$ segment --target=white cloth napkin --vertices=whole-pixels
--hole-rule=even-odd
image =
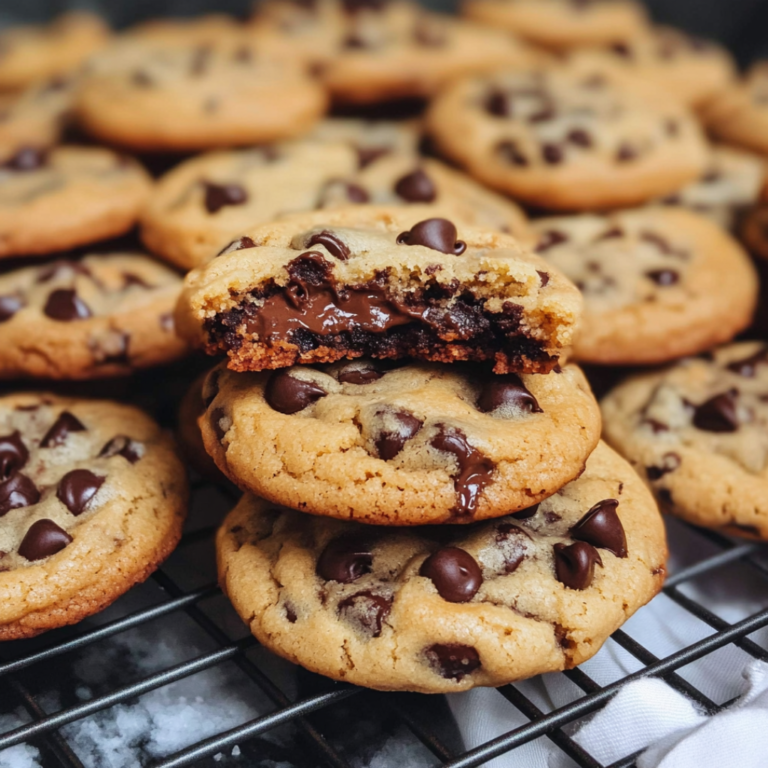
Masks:
[[[768,764],[768,667],[731,644],[679,670],[678,674],[720,706],[738,697],[738,701],[714,716],[706,716],[697,705],[661,679],[645,679],[628,684],[599,713],[569,729],[573,739],[605,766],[643,749],[637,768],[699,768],[703,765],[730,765],[742,768],[765,768]],[[736,563],[711,572],[680,589],[728,622],[736,622],[768,606],[766,584],[755,578],[745,565]],[[625,632],[661,659],[713,633],[711,628],[662,594],[623,625]],[[494,689],[479,689],[448,697],[468,750],[530,722]],[[546,737],[542,737],[487,763],[488,768],[572,768],[575,764]],[[550,674],[517,685],[545,714],[585,695],[562,674]],[[642,664],[611,639],[596,656],[580,668],[600,685],[606,685],[642,668]],[[668,520],[671,574],[718,551],[705,539],[673,520]],[[768,632],[762,631],[750,637],[765,647]]]

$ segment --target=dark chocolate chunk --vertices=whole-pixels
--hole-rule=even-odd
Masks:
[[[4,436],[0,436],[0,480],[6,479],[13,473],[21,469],[26,463],[29,457],[29,452],[22,439],[20,432],[17,430],[12,433]]]
[[[587,148],[591,147],[593,143],[592,137],[589,132],[583,129],[572,129],[566,136],[567,141],[576,146]]]
[[[577,541],[570,545],[560,543],[554,545],[556,579],[570,589],[581,590],[588,588],[591,584],[594,576],[595,563],[602,566],[602,561],[598,552],[591,544],[581,541]]]
[[[408,174],[400,178],[396,183],[394,189],[395,193],[401,198],[409,202],[416,203],[433,203],[437,196],[437,190],[434,183],[424,170],[419,168]]]
[[[540,237],[535,250],[539,253],[543,253],[556,246],[568,241],[569,237],[566,233],[556,230],[546,230]]]
[[[58,446],[63,444],[70,433],[75,432],[86,431],[86,428],[74,415],[67,411],[62,411],[54,423],[45,434],[40,444],[40,448],[49,448]]]
[[[60,481],[57,488],[57,497],[69,510],[73,515],[77,516],[81,514],[105,481],[105,477],[99,476],[86,469],[78,469],[68,472]]]
[[[350,202],[358,204],[364,204],[370,201],[370,197],[367,191],[359,185],[352,183],[346,183],[346,195]]]
[[[70,432],[82,432],[86,431],[86,427],[77,417],[72,415],[69,411],[62,411],[46,433],[40,443],[40,448],[54,448],[58,445],[63,445],[68,437]]]
[[[529,159],[524,155],[515,141],[511,140],[502,140],[495,146],[495,152],[503,161],[515,166],[524,167],[529,165]]]
[[[679,282],[679,274],[677,271],[669,269],[661,269],[657,270],[652,270],[645,273],[648,278],[657,285],[663,287],[673,286]]]
[[[470,646],[455,644],[435,644],[425,649],[425,655],[429,662],[439,673],[442,677],[459,681],[481,667],[480,656],[476,649]]]
[[[589,543],[595,547],[605,549],[613,553],[616,557],[623,558],[627,557],[627,549],[626,538],[622,523],[617,513],[618,499],[606,499],[596,504],[571,528],[570,535],[575,540]]]
[[[384,460],[390,460],[396,457],[403,448],[406,442],[414,437],[422,427],[423,422],[410,413],[403,411],[394,411],[388,417],[397,421],[398,427],[396,431],[382,431],[376,441],[376,446],[379,457]]]
[[[7,321],[17,313],[21,309],[25,306],[24,302],[19,296],[13,295],[2,295],[0,298],[0,323]]]
[[[48,161],[48,150],[42,148],[28,147],[24,147],[20,149],[6,161],[0,165],[1,169],[17,172],[28,172],[37,170],[46,166]]]
[[[554,165],[562,163],[564,159],[564,154],[562,149],[563,148],[555,144],[550,143],[542,145],[542,157],[547,164]]]
[[[99,454],[99,458],[111,458],[115,456],[121,456],[126,459],[129,463],[134,464],[141,458],[143,447],[141,443],[130,438],[124,435],[118,435],[113,438],[104,445]]]
[[[18,472],[12,472],[9,477],[0,483],[0,518],[10,510],[29,506],[37,503],[40,498],[40,494],[37,488],[30,478]]]
[[[722,433],[735,432],[739,427],[739,420],[737,412],[737,404],[738,392],[735,388],[715,396],[695,407],[693,419],[693,423],[696,428],[705,431]]]
[[[46,316],[59,321],[69,321],[86,319],[92,316],[91,310],[73,289],[58,289],[51,292],[48,297],[43,310]]]
[[[249,236],[243,236],[230,243],[217,254],[217,257],[239,250],[257,247],[255,243]]]
[[[662,457],[662,466],[652,466],[646,467],[646,475],[650,481],[656,481],[665,475],[678,469],[682,461],[681,457],[677,453],[669,452]]]
[[[537,270],[537,274],[539,275],[541,283],[542,288],[547,286],[549,282],[550,278],[550,274],[544,271]]]
[[[294,624],[297,620],[297,614],[294,607],[287,603],[284,606],[286,618],[289,622],[289,623]]]
[[[615,42],[610,46],[610,50],[614,53],[624,58],[631,58],[632,54],[631,50],[629,46],[626,42]]]
[[[136,286],[149,289],[153,287],[153,286],[147,283],[141,276],[128,272],[124,272],[122,276],[123,278],[123,288],[125,289]]]
[[[498,117],[508,117],[512,115],[512,100],[509,94],[501,90],[494,90],[487,97],[485,103],[485,109],[488,113]]]
[[[317,245],[323,246],[331,255],[340,260],[344,261],[348,259],[350,255],[349,249],[343,241],[328,230],[313,234],[305,243],[305,247],[311,247]]]
[[[358,155],[358,168],[361,169],[365,168],[384,156],[391,154],[393,148],[385,146],[371,146],[367,147],[359,146],[355,146],[355,149]]]
[[[333,539],[325,548],[318,559],[316,570],[318,576],[327,581],[335,581],[341,583],[352,583],[371,570],[373,559],[370,544],[361,536],[352,534]]]
[[[19,554],[29,561],[36,561],[44,559],[59,552],[73,541],[72,537],[54,522],[48,519],[41,519],[32,524],[26,533],[19,547]]]
[[[389,614],[392,604],[392,598],[376,594],[369,590],[365,590],[349,596],[339,602],[338,607],[339,615],[348,621],[359,624],[366,633],[373,637],[379,637],[381,633],[382,623]]]
[[[289,415],[299,412],[329,393],[313,382],[299,379],[292,376],[285,370],[279,370],[271,375],[265,390],[265,398],[270,407],[281,413]]]
[[[347,365],[339,371],[338,378],[338,382],[359,385],[366,385],[378,380],[383,377],[384,373],[376,368],[372,362],[370,364],[363,367],[351,364]]]
[[[518,520],[526,520],[531,518],[535,516],[539,508],[539,503],[532,506],[514,513],[512,513],[512,517]]]
[[[528,538],[528,534],[522,529],[510,523],[503,523],[498,528],[496,534],[496,541],[504,555],[504,573],[507,574],[513,573],[525,559],[526,549],[522,544],[521,539]]]
[[[422,221],[414,225],[409,231],[401,233],[397,239],[398,244],[413,246],[419,245],[448,254],[461,255],[466,249],[466,243],[457,239],[457,230],[454,224],[445,218],[434,218]]]
[[[762,348],[752,355],[744,359],[730,363],[726,366],[728,370],[741,376],[747,378],[752,378],[756,375],[758,366],[764,364],[768,364],[768,348]]]
[[[616,154],[616,158],[618,162],[628,162],[636,159],[638,155],[637,151],[632,146],[625,142],[620,145]]]
[[[475,512],[483,489],[493,481],[493,475],[494,465],[490,460],[469,444],[464,433],[458,429],[450,429],[443,425],[438,425],[439,432],[431,441],[431,445],[438,450],[450,453],[455,456],[459,467],[459,472],[455,477],[454,484],[457,495],[457,501],[456,512],[460,515],[466,514],[471,515]]]
[[[210,214],[214,214],[226,206],[242,205],[247,202],[248,198],[247,192],[242,186],[232,183],[221,185],[206,181],[203,181],[204,193],[204,203],[207,210]]]
[[[493,376],[483,384],[477,403],[477,408],[484,413],[491,413],[505,406],[529,413],[543,413],[536,399],[527,389],[519,377],[515,374]]]

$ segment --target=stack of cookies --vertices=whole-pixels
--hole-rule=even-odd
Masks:
[[[193,343],[227,358],[204,380],[200,424],[206,450],[221,471],[246,492],[220,529],[217,543],[221,584],[257,639],[277,653],[330,677],[384,690],[453,691],[506,682],[579,664],[594,654],[609,634],[662,587],[666,554],[663,526],[653,499],[626,462],[600,441],[600,410],[580,369],[564,361],[582,312],[580,294],[559,272],[512,237],[450,221],[436,207],[378,208],[369,206],[295,215],[242,232],[216,259],[188,274],[176,314],[177,329]]]
[[[177,361],[198,348],[219,359],[215,368],[192,357],[184,371],[195,381],[181,405],[177,434],[188,463],[214,482],[234,482],[245,494],[220,528],[217,545],[222,586],[253,633],[273,651],[326,676],[380,689],[442,692],[503,683],[581,663],[663,584],[667,548],[659,508],[697,524],[752,538],[768,539],[768,345],[732,341],[750,326],[758,300],[759,277],[741,242],[768,254],[765,206],[756,206],[765,185],[766,68],[758,64],[742,85],[727,51],[654,24],[632,0],[466,0],[460,17],[432,13],[407,0],[266,0],[245,23],[223,16],[149,22],[114,36],[98,18],[73,13],[44,26],[0,32],[0,329],[0,378],[15,390],[0,400],[0,588],[15,596],[0,605],[0,640],[24,637],[89,616],[149,574],[179,541],[188,494],[177,448],[153,420],[125,403],[106,402],[89,382],[119,379],[125,399],[136,400],[135,371]],[[75,379],[89,397],[20,393],[30,378],[52,390]],[[156,403],[175,397],[165,371],[154,380]],[[626,378],[599,406],[587,380],[602,390]]]

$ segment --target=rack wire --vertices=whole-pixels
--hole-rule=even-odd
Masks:
[[[292,696],[274,682],[271,668],[278,661],[264,650],[256,657],[251,652],[259,644],[250,636],[233,639],[206,607],[211,601],[223,600],[215,583],[192,587],[174,571],[172,559],[151,577],[161,600],[100,625],[88,620],[74,628],[54,631],[35,639],[0,646],[0,701],[4,709],[22,706],[30,718],[28,723],[0,734],[0,751],[25,742],[39,748],[44,768],[83,768],[83,763],[60,729],[118,704],[129,704],[144,694],[227,662],[236,664],[240,672],[270,701],[271,710],[249,721],[209,737],[147,765],[155,768],[214,765],[212,758],[240,746],[240,764],[257,767],[274,751],[274,743],[263,739],[280,726],[291,726],[296,737],[280,750],[280,759],[292,765],[350,768],[351,755],[336,744],[331,723],[365,711],[386,713],[387,724],[406,729],[434,757],[434,765],[464,768],[479,766],[542,736],[549,739],[581,768],[630,768],[638,755],[631,754],[605,767],[570,738],[574,724],[604,706],[627,681],[658,676],[712,714],[728,704],[717,704],[679,674],[685,667],[732,643],[754,659],[768,660],[768,651],[748,636],[768,626],[768,609],[760,609],[732,625],[685,592],[688,584],[739,564],[747,568],[751,577],[768,583],[768,567],[761,544],[735,541],[715,533],[686,526],[691,536],[699,537],[708,554],[669,577],[662,593],[712,630],[705,638],[661,659],[621,629],[610,638],[640,663],[638,671],[602,687],[580,668],[562,672],[582,693],[575,701],[545,713],[514,683],[497,690],[530,721],[474,749],[465,750],[447,706],[434,706],[439,698],[413,694],[385,694],[327,681],[305,672],[299,696]],[[47,690],[68,684],[68,679],[57,680],[51,671],[65,668],[72,654],[136,628],[175,614],[184,614],[212,641],[213,649],[86,700],[70,704],[48,713],[28,682],[43,667]],[[190,530],[183,538],[178,551],[202,547],[212,559],[214,524]],[[212,490],[225,507],[234,503],[237,494],[231,488],[212,489],[211,484],[198,479],[193,485],[193,505],[204,493],[208,505]],[[342,717],[334,714],[346,705]],[[72,699],[59,690],[63,701]]]

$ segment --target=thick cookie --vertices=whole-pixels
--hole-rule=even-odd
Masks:
[[[175,314],[180,333],[212,354],[227,354],[230,368],[243,371],[285,367],[298,363],[325,363],[368,355],[386,360],[407,357],[443,362],[494,360],[496,373],[550,371],[571,344],[581,312],[581,296],[571,283],[511,236],[456,225],[444,218],[431,218],[441,210],[430,205],[399,209],[364,206],[297,215],[247,231],[224,249],[218,258],[189,274]]]
[[[549,375],[495,376],[487,368],[413,363],[394,370],[366,359],[320,368],[300,366],[272,373],[234,373],[221,366],[209,374],[203,393],[208,411],[199,419],[206,449],[222,471],[243,489],[308,513],[383,525],[416,525],[451,522],[460,524],[502,515],[536,504],[579,475],[600,436],[599,410],[580,369],[569,365]]]
[[[105,401],[87,401],[37,394],[18,394],[0,398],[0,594],[0,640],[12,640],[76,622],[104,608],[136,583],[145,579],[169,555],[180,538],[187,497],[185,473],[172,444],[151,419],[136,408]]]
[[[19,93],[9,94],[0,94],[0,160],[9,158],[25,147],[48,147],[58,142],[72,106],[74,91],[74,80],[55,79],[30,87]]]
[[[711,355],[684,360],[664,370],[631,378],[611,392],[602,402],[605,438],[631,462],[648,483],[666,511],[698,525],[721,530],[725,533],[768,540],[768,346],[763,342],[746,342],[723,347]]]
[[[126,233],[135,223],[151,189],[151,181],[147,173],[136,161],[103,148],[64,146],[49,150],[27,147],[20,150],[0,164],[0,257],[48,253],[68,249]]]
[[[643,79],[647,84],[660,92],[664,92],[692,108],[704,107],[712,98],[729,89],[735,80],[736,68],[732,57],[726,49],[710,41],[690,36],[674,28],[656,27],[643,34],[623,38],[619,35],[612,38],[609,45],[595,49],[585,49],[575,52],[569,60],[573,67],[604,68],[616,75],[625,74]]]
[[[702,113],[702,118],[708,130],[717,138],[727,143],[742,147],[768,156],[768,62],[761,62],[753,66],[742,83],[733,86],[713,100]]]
[[[78,68],[94,53],[105,46],[109,38],[109,30],[100,18],[89,13],[73,12],[63,14],[45,26],[24,26],[7,28],[0,35],[0,90],[20,90],[40,81],[70,74]]]
[[[706,170],[698,180],[677,192],[657,200],[654,204],[682,206],[702,214],[725,229],[731,230],[735,229],[744,212],[759,199],[766,179],[767,161],[754,154],[722,145],[714,145]]]
[[[581,210],[641,204],[657,196],[673,193],[699,176],[706,166],[708,152],[699,125],[682,106],[670,99],[649,94],[645,86],[622,84],[605,74],[594,75],[556,68],[511,72],[461,80],[447,87],[432,103],[428,115],[428,127],[440,148],[478,179],[522,201],[548,209]]]
[[[165,266],[139,253],[89,255],[77,261],[62,260],[19,269],[0,275],[0,378],[32,376],[61,379],[87,379],[128,374],[137,369],[169,362],[185,354],[189,348],[174,332],[173,310],[181,288],[181,276]]]
[[[294,3],[276,0],[260,5],[254,24],[257,30],[282,40],[287,50],[313,64],[319,78],[337,101],[365,103],[410,97],[430,97],[442,85],[455,77],[471,73],[529,64],[542,57],[505,32],[447,16],[428,12],[408,0],[381,1],[377,0],[319,0],[309,3]]]
[[[705,350],[730,339],[749,325],[757,302],[758,278],[750,259],[739,244],[720,227],[698,215],[679,208],[645,208],[602,216],[588,215],[539,219],[533,223],[540,234],[538,253],[574,282],[584,295],[584,313],[574,345],[574,358],[586,362],[610,364],[655,364]]]
[[[642,5],[631,0],[607,0],[599,3],[588,0],[465,0],[463,7],[464,14],[470,18],[497,28],[504,27],[535,44],[558,50],[590,45],[608,44],[617,39],[630,39],[646,31],[647,18]]]
[[[327,98],[321,87],[307,76],[300,65],[264,53],[244,38],[236,45],[166,46],[156,43],[131,40],[111,49],[94,61],[78,92],[76,111],[82,126],[98,139],[142,150],[186,151],[224,146],[256,144],[299,135],[308,131],[325,110]]]
[[[328,677],[382,690],[409,690],[427,693],[454,692],[478,686],[497,686],[542,673],[572,668],[594,655],[608,636],[660,590],[665,576],[666,548],[664,526],[653,499],[629,465],[602,443],[590,458],[584,474],[538,506],[498,520],[465,527],[448,526],[403,530],[374,528],[316,518],[277,508],[247,493],[227,518],[217,536],[220,583],[244,621],[261,643],[283,657]]]
[[[211,260],[237,233],[293,212],[347,206],[358,203],[390,204],[433,203],[447,216],[465,224],[508,232],[531,243],[532,236],[523,213],[515,204],[438,161],[420,158],[414,151],[387,151],[386,147],[314,140],[305,140],[256,149],[214,153],[196,157],[174,168],[159,181],[142,217],[142,238],[149,249],[187,270]]]

